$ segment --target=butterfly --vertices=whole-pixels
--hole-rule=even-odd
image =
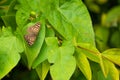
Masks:
[[[36,24],[32,26],[27,29],[27,33],[24,37],[27,42],[30,46],[33,45],[36,40],[38,34],[40,29],[40,22],[37,22]]]

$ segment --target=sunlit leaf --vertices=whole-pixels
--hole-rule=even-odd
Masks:
[[[60,7],[58,10],[60,14],[61,15],[65,17],[66,23],[68,23],[72,24],[73,29],[74,33],[73,32],[75,39],[76,37],[76,40],[78,43],[81,42],[89,43],[93,45],[95,45],[94,40],[94,34],[93,32],[91,20],[87,10],[85,6],[82,2],[83,1],[77,0],[71,0],[69,1],[68,1],[62,5]],[[67,29],[69,29],[68,27]]]
[[[100,64],[102,71],[105,77],[106,78],[107,78],[109,71],[109,65],[107,64],[108,62],[109,61],[101,57]]]
[[[49,14],[48,19],[50,23],[50,25],[51,23],[53,27],[60,35],[60,37],[61,35],[63,39],[70,39],[71,40],[72,39],[73,31],[72,25],[66,20],[62,14],[59,14],[61,13],[57,10],[51,10],[53,11]]]
[[[106,78],[110,75],[110,76],[112,79],[113,80],[119,80],[119,73],[117,69],[114,64],[105,58],[103,56],[103,60],[102,58],[103,63],[101,65],[102,70],[105,77]],[[109,75],[108,74],[109,72]]]
[[[117,69],[113,63],[110,62],[106,64],[110,65],[109,66],[109,71],[112,78],[112,80],[119,80],[119,73]]]
[[[47,74],[49,70],[50,64],[49,65],[48,61],[44,61],[44,62],[37,66],[36,70],[39,76],[40,80],[44,80],[47,75]]]
[[[91,74],[92,76],[90,65],[88,60],[86,56],[82,51],[82,50],[76,48],[76,51],[75,56],[77,64],[82,73],[84,74],[87,80],[91,80],[92,78]]]
[[[98,48],[96,48],[90,44],[86,43],[78,43],[76,44],[79,49],[82,50],[82,51],[89,59],[98,63],[100,62],[100,52],[96,49]]]
[[[47,56],[48,60],[50,63],[54,63],[55,62],[58,55],[57,52],[58,54],[58,41],[56,37],[49,37],[47,38],[46,39],[46,43],[48,47],[47,50]]]
[[[120,49],[116,49],[118,48],[114,49],[109,49],[103,52],[102,55],[103,56],[110,61],[120,66]]]
[[[50,47],[48,50],[48,60],[50,63],[54,63],[52,64],[54,65],[50,66],[50,73],[53,79],[54,80],[69,80],[73,73],[75,69],[76,65],[75,58],[73,56],[74,50],[74,46],[70,44],[71,43],[65,41],[61,47],[58,47],[58,42],[56,38],[52,37],[47,39],[47,43],[48,47]],[[68,45],[69,43],[69,47]]]
[[[34,61],[32,65],[33,70],[35,68],[41,63],[47,59],[47,47],[45,42],[44,42],[38,55]]]
[[[75,59],[72,55],[73,51],[70,47],[60,47],[58,50],[58,56],[54,64],[54,66],[53,64],[50,68],[50,72],[52,76],[53,80],[69,80],[73,73],[75,69],[76,63],[75,64]]]
[[[24,24],[25,26],[25,24],[29,18],[30,12],[31,11],[26,11],[22,9],[19,9],[16,14],[16,22],[19,27],[23,27]]]
[[[20,57],[19,53],[23,51],[23,48],[19,48],[20,45],[19,44],[18,38],[12,35],[13,34],[8,34],[11,33],[10,29],[6,28],[3,28],[2,31],[2,36],[0,38],[0,65],[1,63],[0,70],[0,79],[1,79],[11,71],[17,64],[20,59]]]

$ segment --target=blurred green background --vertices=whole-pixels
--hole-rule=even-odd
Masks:
[[[91,18],[93,23],[93,27],[95,32],[96,45],[98,49],[102,52],[107,49],[110,48],[120,48],[120,0],[83,0],[88,9],[90,13]]]

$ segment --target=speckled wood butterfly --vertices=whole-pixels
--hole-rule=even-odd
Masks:
[[[28,28],[27,31],[28,32],[24,37],[27,42],[30,46],[33,45],[36,39],[40,29],[40,23],[38,21],[36,24]]]

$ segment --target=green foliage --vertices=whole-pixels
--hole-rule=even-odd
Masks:
[[[11,1],[9,0],[1,0],[0,3],[0,16],[4,15],[6,13],[8,9],[8,5],[9,5]]]
[[[87,79],[87,80],[91,80],[92,76],[92,75],[89,62],[87,58],[84,53],[80,50],[78,49],[76,49],[76,53],[75,56],[77,64],[82,73],[84,74]]]
[[[49,70],[50,66],[49,62],[47,60],[45,61],[39,65],[37,66],[36,71],[37,72],[40,79],[40,80],[44,80]]]
[[[10,72],[12,68],[15,67],[20,59],[20,57],[19,53],[23,51],[23,49],[19,47],[21,47],[21,45],[19,45],[19,39],[12,34],[10,28],[11,27],[5,28],[3,26],[0,39],[0,65],[1,63],[0,70],[0,78],[4,77],[7,73],[8,75],[9,70]]]
[[[40,80],[50,79],[55,80],[69,80],[73,79],[86,80],[119,80],[119,75],[118,68],[115,66],[120,66],[120,54],[119,43],[120,42],[114,43],[115,39],[117,38],[119,42],[119,39],[117,36],[119,36],[120,28],[119,20],[117,10],[119,10],[119,7],[116,8],[112,10],[108,13],[106,18],[102,19],[103,24],[102,25],[98,25],[95,29],[95,35],[94,33],[91,20],[88,12],[86,7],[81,0],[13,0],[9,6],[10,6],[6,14],[2,16],[2,20],[5,24],[0,31],[0,79],[2,79],[13,70],[15,66],[20,64],[17,62],[21,62],[23,66],[28,68],[30,71],[35,70],[31,73],[34,73],[34,71],[36,71],[38,75]],[[108,49],[108,44],[107,46],[108,38],[110,33],[108,29],[102,26],[108,26],[113,25],[110,23],[114,22],[114,20],[116,20],[118,25],[117,27],[118,29],[110,39],[110,43],[114,44],[119,48],[112,49]],[[36,34],[35,34],[27,28],[34,26],[36,22],[40,22],[40,30],[37,36]],[[33,45],[29,45],[25,38],[25,36],[28,32],[29,30],[31,36],[29,36],[31,41],[35,37],[35,41]],[[97,47],[95,44],[95,37],[96,35],[96,39]],[[103,3],[105,2],[99,1],[97,3]],[[114,14],[117,13],[117,15],[113,16],[112,15]],[[111,16],[114,19],[112,22]],[[31,74],[32,76],[36,76],[37,75]],[[29,76],[27,76],[27,79],[29,79]],[[37,77],[33,79],[37,79]],[[15,72],[18,74],[20,73]],[[91,3],[92,5],[92,0]],[[110,25],[105,25],[108,24]],[[100,33],[103,32],[105,33]]]

